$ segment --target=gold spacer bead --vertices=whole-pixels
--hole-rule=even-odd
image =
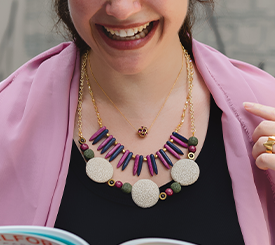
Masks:
[[[165,200],[167,198],[167,194],[165,192],[161,192],[159,195],[160,200]]]
[[[132,155],[132,159],[135,159],[136,156],[134,155]]]
[[[145,157],[142,159],[145,161],[147,161],[147,158]]]
[[[156,160],[158,157],[158,155],[153,156],[155,157]]]
[[[122,153],[125,153],[127,151],[124,149],[123,148]]]
[[[115,184],[115,180],[111,179],[107,182],[109,186],[113,187]]]
[[[117,145],[118,143],[116,140],[114,144]]]
[[[105,135],[108,137],[111,135],[108,133]]]
[[[172,143],[175,141],[172,139],[168,140]]]
[[[165,148],[163,148],[163,151],[166,152],[168,150]]]

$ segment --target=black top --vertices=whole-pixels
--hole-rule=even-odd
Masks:
[[[239,245],[244,243],[237,217],[230,178],[227,166],[223,141],[221,122],[221,111],[212,100],[211,105],[209,125],[204,145],[196,161],[200,168],[200,177],[196,183],[187,187],[183,187],[181,192],[170,197],[164,201],[160,201],[154,206],[148,209],[144,209],[137,206],[133,202],[130,194],[124,194],[121,190],[114,187],[110,187],[106,184],[98,184],[88,178],[85,171],[85,163],[75,143],[73,143],[70,166],[64,193],[56,222],[55,227],[69,231],[78,235],[91,244],[101,244],[106,245],[119,244],[128,240],[147,237],[158,237],[176,239],[204,245]],[[172,183],[169,183],[159,189],[163,192]]]

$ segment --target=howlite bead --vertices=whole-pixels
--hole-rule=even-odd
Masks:
[[[193,145],[191,146],[196,146],[198,143],[198,139],[196,137],[192,136],[193,137],[190,137],[188,141],[188,145],[190,146]]]
[[[161,148],[159,151],[162,155],[166,161],[169,165],[173,166],[173,164],[169,157],[167,155]]]
[[[137,175],[139,176],[141,172],[143,163],[143,157],[141,154],[139,157],[138,167],[137,171]]]
[[[106,135],[109,131],[110,130],[106,129],[104,131],[97,136],[94,140],[92,144],[93,144],[93,145],[97,143],[105,136],[106,136]]]
[[[131,193],[132,187],[132,185],[128,183],[124,183],[121,189],[124,193],[128,194]]]
[[[155,158],[153,154],[151,154],[150,157],[153,168],[156,175],[158,174],[157,164],[156,163]]]
[[[188,139],[187,139],[181,135],[176,132],[174,132],[171,134],[185,143],[188,143]]]
[[[122,145],[120,146],[119,146],[117,150],[113,153],[109,160],[109,162],[113,161],[120,153],[124,148],[124,146]]]
[[[169,141],[168,141],[165,143],[169,146],[175,151],[179,154],[184,155],[184,153],[175,145]]]
[[[133,154],[131,151],[126,158],[122,166],[122,170],[124,170],[127,166],[131,159]]]
[[[171,189],[174,191],[172,192],[179,193],[181,190],[181,185],[177,182],[175,182],[171,184]]]
[[[88,149],[84,151],[83,154],[87,161],[88,160],[89,160],[93,158],[94,157],[94,153],[93,150],[89,149]]]
[[[101,152],[102,155],[104,153],[115,143],[116,139],[114,138],[112,138],[103,148]]]

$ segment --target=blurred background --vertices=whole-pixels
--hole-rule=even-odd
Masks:
[[[211,46],[217,49],[229,57],[247,62],[257,66],[275,76],[275,0],[217,0],[213,17],[209,8],[205,10],[197,9],[198,20],[194,29],[194,37],[198,40]],[[55,16],[52,10],[52,0],[1,0],[0,7],[0,81],[8,76],[25,62],[40,53],[56,45],[65,40],[54,28],[54,20]]]

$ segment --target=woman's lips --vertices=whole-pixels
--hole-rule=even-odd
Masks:
[[[152,28],[148,34],[143,38],[138,39],[134,40],[116,40],[112,39],[106,35],[106,31],[102,25],[100,25],[96,24],[96,27],[100,35],[105,43],[111,47],[120,50],[130,50],[137,49],[142,47],[150,41],[154,34],[158,26],[159,22],[160,21],[153,21],[152,24]]]

